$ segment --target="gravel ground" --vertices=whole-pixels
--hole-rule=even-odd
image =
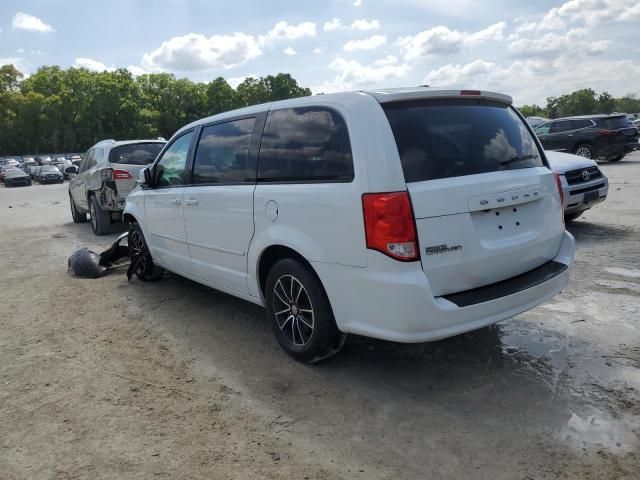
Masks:
[[[0,479],[190,478],[219,479],[273,478],[320,479],[435,478],[476,479],[637,478],[640,467],[640,226],[640,152],[617,164],[601,165],[611,182],[609,199],[567,227],[577,238],[578,253],[570,287],[547,304],[490,328],[432,344],[404,345],[350,336],[340,356],[315,367],[294,363],[279,349],[261,308],[173,275],[158,283],[127,282],[124,270],[98,280],[80,280],[67,274],[67,257],[80,246],[103,250],[114,236],[94,237],[88,224],[71,224],[65,184],[0,190],[0,274],[2,293],[0,320]]]

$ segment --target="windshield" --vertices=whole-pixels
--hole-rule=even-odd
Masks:
[[[58,168],[54,166],[44,166],[42,169],[42,171],[47,172],[59,172]]]
[[[135,165],[147,165],[153,163],[153,162],[164,145],[164,143],[141,143],[139,144],[133,144],[125,145],[113,148],[110,153],[109,158],[109,163]]]
[[[531,167],[544,166],[536,142],[525,124],[510,106],[497,102],[469,99],[434,99],[387,104],[383,106],[393,132],[400,157],[406,181],[412,182]]]

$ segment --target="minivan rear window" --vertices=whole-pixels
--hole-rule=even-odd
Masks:
[[[138,144],[129,144],[116,147],[111,150],[109,156],[109,162],[116,164],[139,165],[147,165],[153,163],[153,162],[163,147],[165,143],[140,143]]]
[[[302,107],[270,111],[267,118],[262,137],[259,156],[258,171],[258,182],[304,182],[311,181],[331,182],[352,181],[354,175],[351,148],[348,131],[345,121],[339,113],[331,109],[323,107]]]
[[[395,138],[406,182],[413,182],[469,175],[497,171],[543,166],[543,162],[535,140],[525,124],[510,106],[489,100],[459,99],[432,99],[426,100],[398,102],[382,104]]]

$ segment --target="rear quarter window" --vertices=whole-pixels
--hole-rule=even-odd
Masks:
[[[627,128],[631,126],[630,122],[627,117],[611,117],[607,118],[596,119],[596,123],[599,127],[611,130],[614,130],[623,128]]]
[[[406,182],[413,182],[540,166],[544,165],[536,143],[525,123],[510,106],[498,102],[468,99],[436,99],[384,104],[383,107],[394,135]]]
[[[354,175],[351,148],[347,126],[341,115],[334,110],[322,107],[302,107],[270,111],[267,118],[262,137],[258,165],[258,181],[265,182],[286,181],[290,182],[319,181],[330,182],[351,181]]]

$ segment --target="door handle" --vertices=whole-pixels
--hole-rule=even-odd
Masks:
[[[176,205],[180,205],[181,203],[181,199],[176,199],[178,198],[174,199],[173,199],[168,202],[171,204]]]
[[[187,199],[186,201],[185,199],[185,204],[191,206],[198,205],[198,203],[199,203],[197,199]]]

